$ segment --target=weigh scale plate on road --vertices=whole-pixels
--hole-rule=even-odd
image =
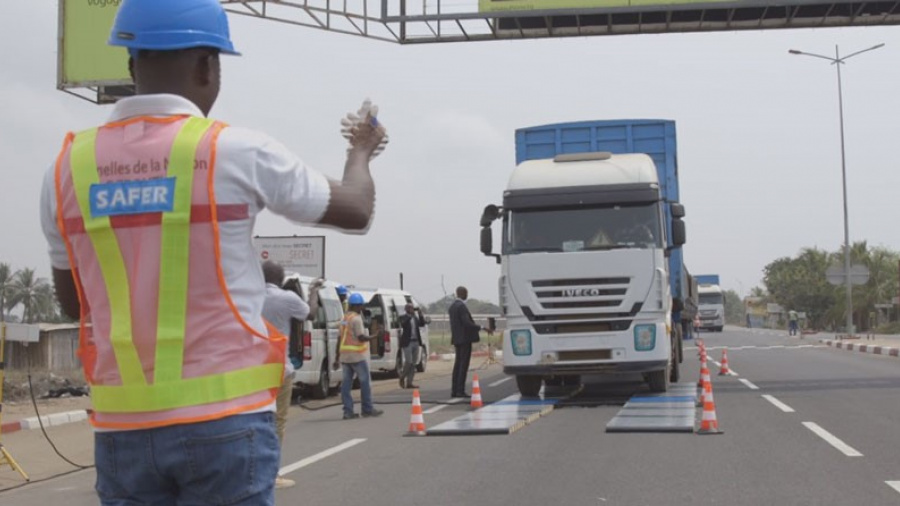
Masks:
[[[489,404],[431,428],[426,431],[427,436],[444,435],[471,435],[510,434],[539,418],[551,412],[560,400],[575,393],[569,392],[558,396],[550,396],[545,393],[539,398],[523,398],[518,394],[503,399],[497,402]]]
[[[695,383],[678,383],[670,386],[668,392],[662,393],[643,393],[634,395],[619,412],[606,426],[606,432],[693,432],[696,420],[697,387]]]

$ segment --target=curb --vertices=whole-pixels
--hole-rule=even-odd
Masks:
[[[851,343],[826,339],[820,339],[819,342],[838,349],[843,349],[847,351],[854,351],[877,355],[883,355],[895,357],[900,357],[900,348],[885,346],[880,346],[858,343]]]
[[[22,430],[29,430],[40,429],[42,422],[45,427],[59,426],[70,423],[74,423],[87,420],[89,416],[89,410],[78,410],[41,416],[39,421],[37,416],[26,418],[13,422],[3,423],[0,427],[0,434],[5,434]]]

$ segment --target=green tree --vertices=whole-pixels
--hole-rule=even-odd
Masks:
[[[5,321],[9,312],[16,304],[10,304],[10,297],[13,285],[13,275],[9,264],[4,263],[0,263],[0,321]]]
[[[791,309],[806,312],[809,323],[812,327],[820,328],[833,319],[833,309],[837,303],[835,287],[828,282],[825,274],[830,262],[828,252],[815,248],[805,248],[794,258],[779,258],[765,266],[763,279],[765,286],[773,301],[779,303],[787,310]]]
[[[42,312],[46,311],[48,307],[53,307],[52,311],[56,313],[53,291],[46,279],[36,277],[34,269],[26,268],[14,273],[11,289],[10,303],[22,304],[23,308],[22,322],[33,323],[37,321]]]
[[[739,295],[733,290],[725,290],[723,294],[724,298],[725,315],[726,323],[734,325],[745,325],[745,319],[743,303]]]

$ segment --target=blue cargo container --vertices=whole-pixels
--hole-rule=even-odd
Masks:
[[[614,154],[642,153],[651,157],[657,169],[663,197],[667,203],[680,202],[678,176],[675,122],[671,120],[635,119],[620,120],[605,120],[561,123],[518,129],[516,133],[516,163],[536,159],[552,158],[559,154],[591,152],[610,152]],[[671,207],[666,205],[666,226],[670,249],[669,264],[671,295],[676,301],[676,308],[680,308],[687,297],[687,274],[683,266],[683,252],[681,247],[673,247],[671,240]],[[680,310],[673,313],[673,323],[681,320]]]

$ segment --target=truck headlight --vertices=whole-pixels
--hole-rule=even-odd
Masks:
[[[649,351],[655,349],[656,337],[656,324],[650,324],[648,325],[636,325],[634,328],[634,346],[636,351]]]
[[[512,350],[515,356],[527,356],[532,354],[532,347],[531,334],[530,330],[524,329],[526,330],[514,330],[510,331],[510,337]]]

